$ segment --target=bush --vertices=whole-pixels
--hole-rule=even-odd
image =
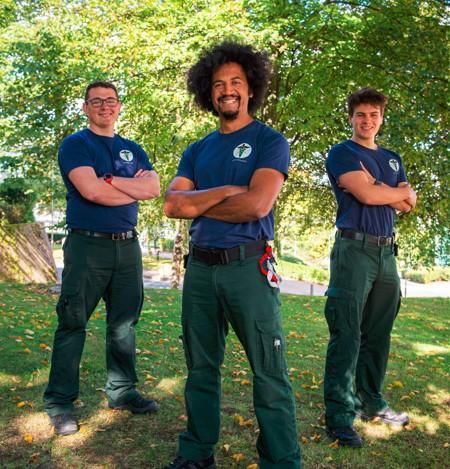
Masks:
[[[450,281],[450,266],[433,266],[435,267],[426,268],[426,267],[414,270],[407,271],[403,273],[403,277],[408,280],[419,283],[428,283],[436,281]]]
[[[0,185],[0,212],[2,212],[7,221],[12,224],[32,222],[34,221],[33,209],[36,199],[36,194],[32,191],[31,186],[28,181],[22,178],[14,178],[6,178]]]

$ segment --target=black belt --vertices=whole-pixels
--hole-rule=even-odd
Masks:
[[[70,228],[68,233],[74,233],[92,237],[109,239],[114,240],[124,240],[137,238],[138,234],[135,230],[117,233],[113,233],[99,232],[74,228]]]
[[[225,265],[233,261],[240,259],[241,255],[240,254],[241,250],[240,246],[227,249],[221,249],[217,248],[207,249],[192,245],[190,251],[194,259],[210,265],[214,265],[218,264]],[[246,258],[262,254],[267,243],[266,239],[254,242],[243,245],[245,257]]]
[[[378,246],[388,246],[394,244],[394,237],[382,236],[377,236],[363,233],[348,229],[338,229],[338,236],[340,237],[347,238],[355,240],[364,240],[370,243],[370,244],[374,244]]]

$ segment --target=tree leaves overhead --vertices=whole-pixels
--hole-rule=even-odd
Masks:
[[[346,95],[357,88],[370,85],[384,91],[390,98],[380,143],[400,153],[412,183],[419,193],[419,203],[414,215],[401,216],[399,225],[404,241],[422,247],[414,256],[433,258],[437,240],[448,238],[445,228],[449,214],[447,189],[449,169],[445,151],[448,124],[446,108],[448,58],[445,3],[441,1],[400,0],[348,1],[304,0],[278,1],[268,0],[156,1],[57,0],[25,1],[6,0],[0,10],[0,164],[14,175],[26,175],[41,182],[43,202],[52,194],[62,200],[64,189],[52,182],[51,174],[56,174],[56,151],[62,138],[86,125],[80,107],[85,84],[97,79],[111,79],[118,85],[124,105],[117,131],[142,144],[154,162],[165,187],[173,176],[182,151],[190,143],[215,127],[215,119],[198,111],[185,91],[185,72],[205,46],[232,37],[269,50],[273,61],[273,75],[265,105],[258,116],[285,134],[290,140],[292,152],[292,171],[277,207],[277,228],[297,217],[307,226],[332,224],[334,217],[333,197],[324,174],[324,160],[329,147],[350,135],[345,108]],[[161,201],[145,205],[141,222],[153,224],[162,218]]]

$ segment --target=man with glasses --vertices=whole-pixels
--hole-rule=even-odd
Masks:
[[[89,85],[86,90],[83,110],[90,122],[87,128],[65,138],[60,147],[58,157],[62,177],[67,189],[67,224],[69,233],[64,246],[64,269],[62,275],[61,294],[57,304],[58,325],[55,333],[49,382],[44,395],[45,408],[57,435],[67,435],[77,432],[79,428],[73,412],[73,403],[79,395],[79,365],[86,335],[86,324],[101,298],[105,301],[107,322],[106,339],[107,382],[106,391],[110,408],[129,410],[133,413],[150,413],[158,410],[155,401],[142,398],[135,389],[137,380],[135,368],[135,325],[138,321],[143,302],[142,263],[140,248],[135,227],[137,222],[138,200],[147,200],[160,195],[159,179],[145,152],[139,145],[116,134],[114,128],[121,106],[116,88],[112,83],[99,81]]]

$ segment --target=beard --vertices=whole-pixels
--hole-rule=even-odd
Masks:
[[[225,120],[229,121],[233,121],[234,120],[238,117],[239,111],[240,110],[235,110],[237,111],[231,111],[219,112],[220,116],[222,116]]]
[[[218,111],[219,115],[223,117],[224,119],[228,121],[232,121],[236,119],[237,118],[239,114],[240,104],[240,99],[241,98],[237,97],[238,101],[238,105],[236,110],[232,110],[224,111],[221,108],[221,100],[227,97],[224,97],[219,100],[219,107]]]

